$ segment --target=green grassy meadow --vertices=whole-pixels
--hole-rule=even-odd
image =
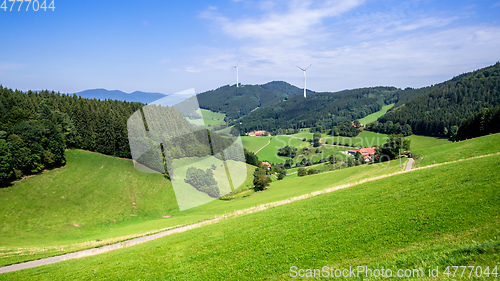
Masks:
[[[287,199],[331,187],[354,182],[399,171],[399,161],[365,165],[302,177],[292,174],[279,181],[274,181],[264,193],[251,191],[253,167],[247,166],[247,179],[230,200],[216,200],[195,208],[179,212],[170,181],[160,174],[144,174],[135,170],[131,160],[116,158],[79,150],[67,150],[67,166],[18,181],[8,188],[0,189],[0,197],[3,202],[0,211],[0,266],[50,256],[120,241],[163,229],[198,222],[238,210]],[[453,143],[445,140],[420,136],[411,136],[417,167],[469,158],[499,152],[500,133],[466,141]],[[271,142],[277,149],[285,144],[297,146],[310,144],[292,136],[277,136]],[[428,183],[442,181],[438,167],[432,167],[434,179],[427,179]],[[363,131],[365,137],[385,138],[383,135]],[[481,169],[478,174],[491,170],[479,165],[466,170]],[[490,161],[498,155],[485,158],[465,161]],[[490,164],[498,170],[498,161]],[[461,162],[439,167],[454,165],[460,167]],[[331,146],[336,149],[345,149],[345,147]],[[263,151],[269,155],[276,152]],[[261,138],[251,137],[251,141]],[[267,137],[261,137],[265,142]],[[392,186],[392,182],[385,183]]]
[[[284,163],[287,158],[279,156],[277,154],[278,149],[283,147],[287,145],[296,147],[301,148],[309,145],[309,143],[302,141],[302,139],[296,137],[284,135],[280,135],[272,137],[271,142],[266,147],[261,150],[256,154],[261,161],[268,161],[272,163]]]
[[[262,136],[258,137],[254,136],[241,136],[242,144],[244,148],[245,148],[249,151],[254,152],[254,153],[264,146],[268,144],[270,138],[272,137],[268,136]]]
[[[391,105],[387,105],[383,106],[381,110],[375,113],[369,115],[363,118],[358,120],[361,124],[365,125],[367,124],[375,121],[386,113],[387,113],[388,110],[392,108],[395,104],[389,104]]]
[[[190,119],[190,123],[192,123],[196,125],[203,125],[209,128],[211,127],[220,126],[226,124],[224,120],[226,114],[214,112],[204,109],[198,109],[197,113],[201,114],[202,118],[203,119]]]
[[[290,267],[307,268],[366,266],[373,268],[392,268],[394,272],[400,268],[422,268],[455,265],[496,266],[500,260],[500,243],[498,239],[500,216],[500,209],[498,187],[500,183],[500,156],[496,155],[483,158],[463,161],[397,175],[255,213],[225,220],[213,225],[166,237],[144,244],[96,256],[0,275],[0,279],[111,279],[115,280],[134,279],[223,280],[235,279],[242,280],[282,280],[290,277]],[[312,179],[319,179],[326,174],[308,176],[312,184],[319,184]],[[297,178],[294,185],[299,185],[301,178]]]
[[[361,166],[297,179],[296,184],[290,183],[297,175],[287,176],[284,180],[271,183],[268,191],[255,193],[252,189],[247,197],[235,200],[216,200],[201,206],[179,212],[171,183],[160,174],[144,174],[137,171],[130,160],[116,158],[79,150],[67,150],[67,165],[62,168],[50,171],[16,182],[13,186],[0,190],[0,196],[6,201],[2,206],[0,216],[2,220],[0,247],[0,264],[5,265],[35,259],[97,246],[126,239],[152,231],[202,221],[226,213],[288,198],[323,189],[337,183],[341,184],[374,176],[397,171],[399,167],[396,163]],[[252,184],[253,167],[248,165],[246,182],[238,190],[248,190]],[[116,175],[121,173],[128,176],[122,176],[122,180],[116,180]],[[86,180],[80,180],[83,174]],[[24,208],[16,208],[22,204]]]
[[[80,150],[67,150],[66,155],[67,163],[65,167],[53,170],[15,182],[11,187],[0,189],[1,206],[0,214],[0,264],[3,265],[85,248],[130,238],[141,233],[188,223],[193,223],[208,218],[202,214],[190,215],[190,211],[180,212],[171,183],[161,174],[148,174],[137,171],[130,160],[117,158]],[[252,175],[254,168],[248,165],[246,180],[239,190],[249,189],[252,185]],[[223,169],[219,167],[215,173],[216,178]]]
[[[315,153],[315,148],[308,142],[303,141],[303,138],[311,139],[313,134],[305,132],[292,135],[282,135],[270,137],[252,137],[248,136],[242,137],[243,146],[250,151],[254,152],[260,150],[257,154],[260,160],[272,163],[284,163],[287,158],[279,156],[277,154],[278,149],[288,145],[298,148],[297,155],[294,160],[294,164],[300,158],[299,155],[304,155],[309,159],[318,160],[322,158],[326,158],[330,155],[335,155],[344,158],[346,157],[339,152],[351,149],[348,147],[370,147],[383,144],[387,140],[387,135],[368,131],[363,131],[356,137],[334,137],[322,134],[321,142],[326,145],[320,146],[321,153]],[[309,153],[305,154],[302,149],[309,146]],[[333,145],[334,142],[340,145]],[[268,146],[269,138],[271,141]]]
[[[417,136],[412,136],[412,151],[416,159],[415,166],[418,167],[447,162],[455,160],[468,158],[495,153],[499,152],[500,134],[494,134],[459,142],[452,142],[440,139]],[[413,149],[414,145],[417,148]],[[437,143],[444,143],[440,145]]]

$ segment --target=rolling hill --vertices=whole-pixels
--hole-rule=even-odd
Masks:
[[[137,91],[130,93],[126,93],[119,90],[94,89],[93,89],[89,89],[75,93],[74,94],[83,98],[94,99],[107,100],[105,99],[114,100],[132,102],[138,102],[142,103],[147,104],[159,99],[163,98],[168,95],[160,93],[151,93],[147,92]]]
[[[217,112],[225,113],[229,119],[237,119],[249,113],[258,108],[273,105],[294,96],[301,95],[304,91],[283,81],[275,81],[260,85],[242,85],[239,87],[226,85],[217,89],[201,93],[197,95],[198,101],[201,108]],[[313,93],[311,90],[309,93]]]
[[[422,270],[425,279],[428,268],[440,267],[440,277],[447,265],[490,267],[490,273],[499,261],[500,242],[498,237],[500,213],[497,187],[500,177],[497,171],[499,157],[498,153],[480,158],[469,158],[462,161],[454,161],[402,174],[396,174],[367,182],[355,183],[350,187],[241,216],[231,217],[216,224],[161,238],[152,242],[96,256],[0,275],[0,278],[15,279],[41,278],[48,279],[66,279],[70,278],[93,279],[139,279],[220,280],[230,279],[247,280],[281,280],[293,277],[292,267],[311,269],[327,267],[337,269],[361,266],[373,269],[384,267],[391,270],[394,276],[399,269]],[[301,183],[314,181],[316,185],[326,187],[333,185],[330,180],[339,172],[311,176],[307,179],[294,178],[280,183],[292,188]],[[474,139],[476,143],[498,139],[498,135]],[[471,141],[450,144],[456,149],[461,149]]]
[[[396,105],[383,116],[378,119],[379,122],[384,123],[391,122],[394,124],[398,123],[401,125],[409,124],[414,133],[429,136],[454,137],[463,120],[470,117],[484,109],[495,107],[500,105],[500,63],[496,63],[495,65],[460,75],[448,81],[428,87],[417,89],[408,89],[397,93],[399,100]]]
[[[305,98],[301,95],[297,95],[287,100],[273,106],[263,107],[250,113],[236,122],[236,126],[240,131],[247,132],[254,130],[265,130],[278,133],[284,133],[281,131],[291,128],[300,129],[298,128],[319,127],[326,130],[339,123],[345,121],[350,121],[361,118],[381,110],[383,106],[393,103],[396,99],[395,92],[399,89],[392,87],[374,87],[372,88],[367,88],[348,90],[332,93],[316,93]]]

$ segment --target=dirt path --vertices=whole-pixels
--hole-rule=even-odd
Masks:
[[[271,137],[266,145],[265,145],[255,152],[255,154],[256,154],[264,148],[270,144],[272,138]]]
[[[412,158],[408,158],[408,161],[406,165],[405,171],[410,171],[412,169],[412,165],[414,161],[414,159]]]
[[[409,170],[407,165],[406,171],[402,171],[366,179],[355,182],[337,186],[332,186],[322,190],[283,200],[265,204],[242,210],[237,211],[217,217],[213,219],[194,224],[181,227],[165,231],[155,234],[141,237],[118,243],[98,248],[90,249],[53,257],[1,267],[0,268],[0,273],[4,273],[51,264],[67,260],[96,255],[122,248],[133,246],[139,244],[176,233],[180,233],[206,225],[218,222],[229,217],[234,217],[262,211],[271,208],[291,203],[324,194],[347,188],[364,183],[374,181],[404,173],[460,162],[474,159],[500,155],[500,152],[497,153],[457,160],[448,162],[430,165]]]

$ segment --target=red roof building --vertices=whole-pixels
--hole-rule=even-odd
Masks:
[[[271,168],[271,164],[269,162],[265,161],[263,161],[262,164],[263,165],[267,166],[268,170],[269,169]]]
[[[357,151],[359,152],[364,156],[366,156],[375,155],[376,151],[375,152],[375,147],[371,147],[373,148],[362,148]]]

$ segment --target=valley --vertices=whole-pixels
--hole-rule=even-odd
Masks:
[[[21,170],[27,174],[15,180],[11,177],[4,188],[0,188],[1,217],[0,267],[101,247],[184,227],[190,229],[137,245],[101,254],[18,271],[0,274],[0,279],[25,279],[31,276],[52,279],[65,279],[74,275],[81,279],[98,278],[122,279],[137,278],[153,279],[169,276],[184,279],[212,279],[222,276],[232,279],[258,279],[261,275],[274,281],[290,277],[290,267],[315,268],[326,265],[336,269],[355,264],[369,267],[418,268],[428,266],[444,266],[452,261],[464,265],[494,265],[498,263],[498,197],[497,193],[500,133],[491,133],[467,140],[412,134],[400,124],[385,120],[396,109],[398,97],[408,90],[373,88],[348,91],[346,97],[310,92],[320,100],[344,101],[346,107],[336,112],[342,115],[346,109],[361,115],[359,119],[326,115],[315,123],[311,121],[277,129],[251,136],[241,124],[267,114],[272,107],[297,108],[286,104],[302,98],[296,89],[274,82],[261,87],[263,92],[272,90],[279,98],[237,117],[234,112],[225,110],[215,112],[203,107],[197,111],[202,118],[184,120],[186,126],[205,127],[211,138],[222,143],[240,138],[247,161],[245,182],[227,195],[199,206],[193,198],[188,205],[180,206],[190,198],[176,197],[170,176],[159,173],[143,173],[135,169],[127,151],[112,149],[124,141],[118,118],[112,124],[119,136],[111,146],[106,139],[98,138],[93,142],[76,135],[62,135],[65,146],[63,164],[55,167],[48,166],[49,158],[41,171]],[[50,126],[51,122],[63,130],[66,123],[81,118],[64,100],[84,104],[88,102],[45,93],[56,102],[41,102],[35,120],[22,126]],[[19,149],[14,142],[25,144],[29,134],[10,130],[15,115],[5,115],[0,139],[3,149]],[[182,180],[191,166],[203,169],[207,164],[197,156],[173,161],[181,167],[174,176],[184,188],[192,188]],[[107,124],[88,118],[71,126],[91,129],[84,136],[104,136],[110,131],[101,131]],[[227,171],[214,157],[211,170],[217,183],[223,182]],[[113,107],[121,106],[130,112],[142,105],[124,102]],[[257,189],[258,172],[268,179],[261,189]],[[3,105],[8,105],[10,90],[3,88]],[[68,120],[60,123],[60,110],[69,111]],[[196,155],[202,147],[191,145],[189,153]],[[276,94],[284,87],[295,95]],[[371,148],[368,158],[359,152]],[[376,106],[366,107],[369,100],[377,102]],[[65,140],[71,136],[75,140],[71,145]],[[412,169],[406,169],[411,157]],[[242,99],[251,87],[242,92]],[[223,89],[227,96],[230,86]],[[273,119],[279,124],[281,116]]]

